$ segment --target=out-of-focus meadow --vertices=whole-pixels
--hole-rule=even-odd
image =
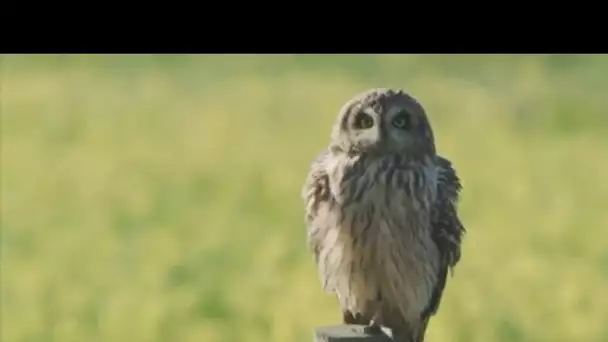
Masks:
[[[124,342],[155,341],[281,342],[310,341],[314,327],[341,322],[336,299],[322,292],[313,261],[307,249],[300,189],[312,158],[327,143],[330,129],[340,106],[353,95],[369,87],[402,86],[425,105],[435,130],[439,151],[453,161],[464,182],[461,215],[467,229],[462,261],[449,281],[440,312],[428,327],[429,342],[608,341],[608,324],[608,56],[269,56],[78,56],[1,56],[1,109],[2,341]]]

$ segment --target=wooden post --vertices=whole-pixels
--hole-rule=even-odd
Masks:
[[[315,332],[315,342],[391,342],[392,340],[387,334],[369,334],[364,331],[364,325],[337,325],[333,326],[318,327]]]

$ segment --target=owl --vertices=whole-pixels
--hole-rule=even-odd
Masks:
[[[437,312],[449,273],[461,258],[461,242],[465,229],[456,212],[462,184],[451,162],[437,153],[432,129],[425,111],[419,102],[402,90],[385,88],[367,90],[350,100],[341,108],[332,130],[329,145],[313,161],[302,190],[309,246],[313,254],[324,290],[336,296],[340,305],[344,324],[362,324],[369,333],[380,333],[388,329],[396,342],[423,342],[429,318]]]

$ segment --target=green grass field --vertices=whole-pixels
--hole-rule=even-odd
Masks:
[[[453,160],[464,183],[461,216],[468,230],[462,260],[449,282],[439,314],[429,325],[428,342],[591,342],[608,341],[608,56],[84,56],[0,56],[2,133],[1,206],[2,341],[121,342],[173,341],[196,342],[311,342],[314,327],[341,321],[336,299],[323,293],[307,247],[300,190],[311,160],[327,142],[331,126],[342,103],[367,87],[401,86],[423,102],[435,128],[439,151]]]

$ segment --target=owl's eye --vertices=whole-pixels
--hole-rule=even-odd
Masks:
[[[400,129],[404,129],[406,130],[411,128],[411,122],[410,117],[407,112],[403,111],[393,118],[392,123],[395,127]]]
[[[364,112],[360,112],[356,117],[354,123],[355,128],[360,129],[366,129],[372,127],[374,122],[372,117]]]

